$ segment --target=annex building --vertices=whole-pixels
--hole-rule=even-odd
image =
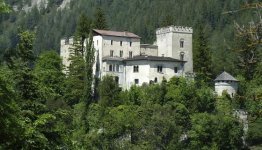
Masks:
[[[93,69],[93,74],[100,78],[106,75],[113,75],[121,88],[128,89],[135,84],[140,86],[144,83],[152,83],[161,82],[163,78],[169,79],[174,76],[192,77],[193,71],[192,37],[193,29],[190,27],[172,26],[156,29],[156,42],[153,44],[141,44],[140,41],[141,37],[131,32],[124,32],[93,29],[93,45],[95,49],[95,63]],[[70,54],[70,48],[73,43],[73,38],[68,39],[61,39],[61,45],[60,54],[63,60],[63,63],[67,68],[70,64],[69,58]]]

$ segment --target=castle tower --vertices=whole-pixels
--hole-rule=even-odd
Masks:
[[[60,44],[60,56],[62,59],[62,63],[66,68],[66,70],[64,70],[65,73],[70,64],[70,59],[69,61],[70,53],[70,47],[72,46],[73,42],[73,37],[69,37],[71,38],[65,38],[61,39]]]
[[[236,93],[238,89],[238,82],[240,82],[228,73],[224,71],[224,72],[219,75],[215,80],[215,90],[219,97],[220,96],[221,96],[223,92],[224,91],[225,91],[233,98]]]
[[[156,34],[157,40],[156,42],[158,46],[158,56],[170,57],[181,60],[186,61],[185,65],[184,66],[184,73],[193,73],[193,60],[192,45],[192,41],[193,29],[190,27],[173,26],[169,26],[169,27],[160,28],[156,30]]]

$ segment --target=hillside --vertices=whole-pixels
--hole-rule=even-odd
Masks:
[[[92,0],[88,1],[84,0],[72,1],[69,8],[65,9],[57,9],[61,6],[64,7],[67,1],[59,0],[49,0],[45,7],[41,7],[40,1],[31,1],[32,8],[31,11],[27,13],[21,10],[19,11],[15,11],[8,15],[1,15],[0,24],[0,44],[1,56],[3,56],[3,51],[8,48],[14,48],[17,42],[17,38],[16,36],[19,29],[29,29],[36,32],[35,52],[38,53],[45,50],[54,50],[59,51],[59,42],[62,37],[74,35],[77,19],[81,13],[84,13],[91,18],[93,18],[93,14],[97,7],[101,7],[104,11],[106,15],[109,28],[110,30],[129,31],[134,32],[142,37],[142,43],[153,43],[155,36],[155,29],[162,26],[171,24],[183,26],[189,26],[193,27],[196,35],[199,25],[202,24],[205,28],[205,32],[209,39],[209,45],[213,53],[214,70],[216,73],[220,72],[224,67],[228,70],[230,70],[234,67],[232,53],[226,48],[231,47],[233,40],[234,27],[233,25],[235,21],[241,24],[247,24],[254,19],[252,16],[253,12],[243,11],[237,13],[223,14],[226,11],[239,9],[244,4],[244,0],[232,0],[228,1],[222,0],[190,0],[186,1],[180,0],[167,0],[163,1],[155,0],[145,0],[125,1],[124,3],[120,0],[99,0],[101,1]],[[23,1],[25,2],[12,0],[7,2],[14,6],[27,7],[30,1]],[[35,7],[39,7],[39,11],[35,8]]]
[[[9,5],[16,10],[11,12],[4,2],[0,0],[0,138],[0,149],[98,149],[157,149],[161,150],[178,149],[221,149],[225,150],[238,149],[261,149],[262,129],[262,77],[262,19],[259,15],[262,10],[262,3],[245,3],[259,1],[245,0],[190,0],[186,1],[178,0],[81,0],[69,2],[68,0],[22,0],[8,0]],[[192,26],[194,30],[193,41],[193,59],[183,59],[186,51],[191,52],[191,46],[183,41],[191,41],[191,37],[179,37],[180,44],[173,48],[182,50],[180,60],[167,57],[132,56],[136,48],[140,54],[140,47],[139,42],[121,38],[118,43],[113,45],[115,39],[100,39],[93,43],[91,39],[86,41],[86,48],[84,43],[92,28],[134,32],[142,37],[142,43],[153,43],[155,39],[155,28],[171,25]],[[65,66],[59,53],[59,44],[62,37],[72,36],[76,36],[74,44],[70,45],[71,55],[65,51],[70,60],[70,64],[65,73]],[[103,52],[115,57],[112,45],[118,47],[120,57],[133,57],[122,61],[103,60],[98,61],[93,58],[103,56]],[[190,64],[192,72],[191,61],[194,66],[194,79],[190,80],[183,76],[186,65]],[[130,82],[131,87],[125,90],[119,77],[131,75]],[[162,46],[161,50],[168,51],[169,42],[164,41],[161,35]],[[143,67],[146,61],[156,64],[146,66],[147,70]],[[153,76],[140,80],[148,75],[144,71],[153,73]],[[111,37],[119,36],[119,32],[115,33]],[[165,74],[169,74],[171,78],[166,78]],[[97,29],[97,34],[104,35]],[[110,47],[102,45],[102,41]],[[126,50],[130,52],[123,55]],[[128,65],[129,69],[123,68]],[[126,32],[121,34],[127,36]],[[130,61],[130,66],[126,61]]]

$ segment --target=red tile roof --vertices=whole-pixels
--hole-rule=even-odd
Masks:
[[[94,32],[99,35],[112,36],[122,37],[137,38],[142,38],[137,35],[133,33],[125,31],[123,32],[115,31],[103,30],[93,29]]]

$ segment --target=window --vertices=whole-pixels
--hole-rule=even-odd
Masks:
[[[132,58],[132,51],[129,51],[129,58]]]
[[[69,38],[66,38],[65,41],[65,45],[68,45],[69,43]]]
[[[177,73],[178,73],[178,67],[174,67],[174,72]]]
[[[115,81],[118,85],[119,81],[119,77],[117,76],[115,76]]]
[[[135,84],[139,84],[139,79],[136,79],[134,80]]]
[[[119,65],[115,65],[116,69],[115,68],[116,72],[119,72]]]
[[[112,50],[110,50],[110,57],[113,57],[114,55],[114,51]]]
[[[119,72],[123,72],[123,65],[120,65],[119,68]]]
[[[154,82],[157,83],[158,81],[157,77],[155,77]]]
[[[182,60],[184,60],[184,55],[185,53],[184,52],[180,52],[180,60],[184,61]]]
[[[157,66],[157,72],[162,73],[162,71],[163,67],[161,66]]]
[[[120,46],[122,46],[122,41],[120,41]]]
[[[133,72],[139,72],[139,66],[135,65],[137,66],[133,66]]]
[[[184,39],[180,39],[180,48],[183,48],[184,46]]]
[[[111,45],[113,45],[113,40],[111,40]]]
[[[132,42],[130,42],[130,48],[132,46]]]
[[[97,46],[98,44],[98,39],[97,41]]]
[[[113,71],[113,65],[110,64],[109,67],[109,71]]]
[[[120,57],[123,57],[123,50],[120,50]]]

